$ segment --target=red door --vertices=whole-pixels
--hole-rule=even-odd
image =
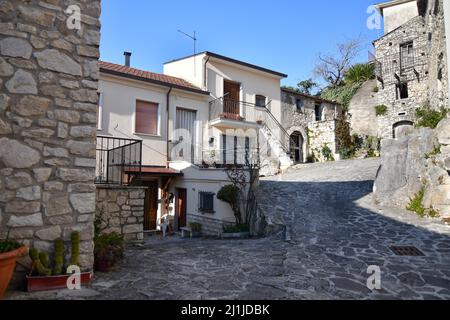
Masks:
[[[177,201],[176,212],[178,219],[178,228],[181,228],[186,227],[186,223],[187,221],[186,217],[187,213],[187,190],[185,189],[177,189]]]

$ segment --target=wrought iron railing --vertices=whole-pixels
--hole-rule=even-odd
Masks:
[[[415,48],[409,48],[408,50],[398,51],[394,53],[390,53],[380,56],[372,62],[375,64],[375,73],[377,77],[382,83],[387,84],[403,81],[411,81],[419,77],[423,70],[422,69],[427,63],[428,48],[424,47],[419,47]]]
[[[260,166],[260,155],[259,150],[255,148],[251,149],[235,148],[228,149],[221,149],[216,150],[214,149],[202,151],[201,159],[196,159],[195,164],[200,167],[205,168],[215,168],[219,169],[238,166],[243,168],[250,167],[254,168]]]
[[[139,177],[142,171],[142,141],[138,140],[101,136],[97,136],[96,157],[96,173],[95,184],[109,184],[126,185],[130,184],[133,178]]]
[[[210,102],[210,121],[219,120],[229,120],[254,123],[259,125],[262,127],[267,129],[269,134],[279,141],[281,147],[286,154],[290,155],[290,147],[293,141],[292,139],[285,129],[272,113],[270,110],[271,106],[271,100],[267,105],[261,106],[252,103],[241,101],[236,101],[224,98],[219,98]]]

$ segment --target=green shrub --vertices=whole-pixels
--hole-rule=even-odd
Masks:
[[[376,115],[377,116],[382,116],[386,115],[388,111],[388,107],[385,105],[378,105],[375,107]]]
[[[23,246],[19,243],[15,241],[9,240],[1,240],[0,243],[0,254],[10,252],[18,249]]]
[[[433,150],[430,152],[426,154],[425,153],[425,158],[428,159],[429,159],[438,155],[441,154],[441,145],[437,146],[435,146]]]
[[[246,224],[241,224],[239,225],[232,226],[226,227],[224,227],[224,233],[238,233],[249,232],[249,226]]]
[[[327,144],[325,144],[322,148],[322,154],[325,160],[328,161],[335,161],[332,150],[329,148]]]
[[[336,136],[338,143],[338,150],[337,150],[340,155],[342,159],[349,159],[353,157],[356,151],[357,147],[357,142],[354,136],[351,135],[351,131],[350,124],[347,120],[347,116],[343,116],[338,122],[336,126]]]
[[[420,108],[416,111],[417,121],[416,126],[419,127],[423,127],[435,129],[441,120],[442,120],[447,116],[448,110],[442,107],[439,111],[431,109],[431,107],[429,106],[425,106],[421,108]]]
[[[355,83],[351,83],[339,86],[327,88],[322,92],[321,97],[328,100],[335,101],[343,106],[343,111],[345,114],[348,110],[348,107],[352,99],[357,92],[362,86],[363,82],[357,82]]]
[[[379,91],[379,87],[377,86],[375,86],[372,91],[374,92],[372,93],[378,93]]]
[[[345,82],[350,84],[354,83],[358,83],[365,82],[367,81],[375,78],[375,65],[373,64],[363,63],[359,63],[350,67],[347,71],[345,75]]]
[[[423,218],[425,217],[429,217],[434,218],[439,217],[439,213],[433,208],[425,208],[423,205],[424,196],[425,196],[426,185],[424,185],[421,189],[414,197],[410,199],[410,203],[408,204],[406,208],[408,211],[415,212],[418,216]]]
[[[232,206],[236,205],[238,201],[239,193],[239,188],[233,185],[227,185],[223,187],[222,187],[220,191],[218,192],[217,197],[218,199],[231,205]]]
[[[313,153],[307,156],[306,161],[308,163],[315,163],[317,160],[316,155],[315,157],[314,151]]]

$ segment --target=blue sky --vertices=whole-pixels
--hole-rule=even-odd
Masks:
[[[368,50],[372,48],[371,42],[380,36],[381,31],[369,30],[366,26],[368,6],[373,4],[374,0],[240,0],[215,1],[210,0],[107,0],[102,2],[102,27],[101,60],[123,64],[123,51],[133,51],[132,66],[134,67],[162,73],[162,63],[193,53],[193,42],[179,33],[178,29],[191,33],[196,30],[198,38],[197,45],[198,51],[211,51],[288,74],[289,78],[282,82],[286,85],[295,85],[301,80],[311,77],[313,66],[319,53],[331,53],[335,50],[336,44],[361,35],[364,42],[359,61],[367,61]]]

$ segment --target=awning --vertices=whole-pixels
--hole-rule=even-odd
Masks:
[[[142,166],[140,174],[145,177],[145,176],[160,177],[172,177],[183,176],[183,173],[179,171],[170,168],[162,167]],[[139,173],[139,169],[137,168],[131,168],[125,172],[131,174],[135,173]]]

